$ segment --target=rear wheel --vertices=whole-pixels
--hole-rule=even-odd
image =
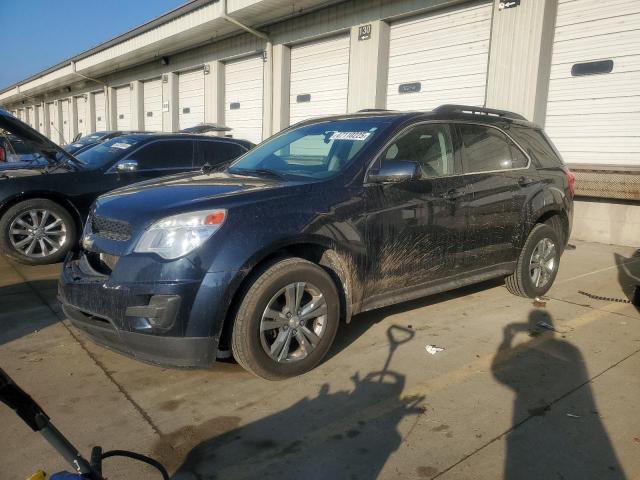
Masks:
[[[531,231],[519,256],[514,273],[506,278],[505,284],[508,290],[515,295],[532,298],[545,294],[551,287],[557,275],[562,248],[560,239],[556,231],[547,224],[537,224]]]
[[[249,288],[243,299],[235,320],[232,335],[232,352],[239,364],[252,373],[263,378],[273,380],[297,376],[314,368],[326,354],[334,340],[339,321],[339,299],[335,284],[329,275],[319,266],[300,258],[288,258],[275,263],[264,271]]]
[[[76,228],[73,219],[67,210],[58,204],[47,199],[31,199],[19,203],[10,208],[0,219],[0,246],[5,254],[23,264],[38,265],[60,262],[76,240]]]

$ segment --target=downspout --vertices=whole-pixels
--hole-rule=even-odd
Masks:
[[[266,129],[268,138],[273,132],[273,117],[272,113],[273,109],[273,45],[269,35],[244,24],[228,14],[227,5],[227,0],[222,0],[222,18],[255,36],[265,41],[265,48],[266,60],[268,65],[266,73],[266,80],[267,87],[265,94],[265,101],[266,109],[265,116],[269,122]]]
[[[108,84],[100,80],[85,75],[76,71],[76,62],[71,60],[70,65],[73,73],[87,80],[95,82],[104,86],[105,96],[105,104],[107,108],[109,114],[106,114],[106,118],[107,130],[111,130],[111,123],[110,104],[111,106],[110,97],[110,90]]]

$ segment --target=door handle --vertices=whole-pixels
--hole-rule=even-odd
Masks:
[[[537,183],[537,180],[533,178],[521,176],[518,180],[518,184],[522,187],[525,187],[532,184]]]
[[[454,201],[459,198],[463,196],[465,194],[464,191],[459,190],[455,189],[451,189],[441,195],[444,200],[447,201]]]

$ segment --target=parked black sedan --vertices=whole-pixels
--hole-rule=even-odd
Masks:
[[[144,180],[180,172],[200,169],[207,163],[213,166],[227,162],[239,156],[251,148],[252,143],[241,140],[180,134],[136,134],[121,136],[104,142],[76,156],[70,154],[7,112],[0,109],[0,128],[21,139],[47,166],[36,168],[0,171],[0,248],[3,253],[22,263],[35,265],[59,262],[77,241],[90,206],[97,196],[116,188]]]

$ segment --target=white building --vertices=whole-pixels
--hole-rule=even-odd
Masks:
[[[573,237],[638,246],[640,235],[640,37],[640,0],[519,0],[501,1],[425,0],[195,0],[160,17],[7,88],[0,92],[0,104],[57,142],[66,143],[78,133],[115,129],[175,131],[202,122],[217,122],[233,128],[232,135],[257,142],[291,124],[308,117],[353,112],[365,108],[428,110],[443,103],[461,103],[513,110],[544,126],[576,175],[579,195]]]

